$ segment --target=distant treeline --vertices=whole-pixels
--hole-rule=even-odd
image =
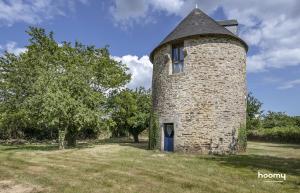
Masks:
[[[248,139],[253,140],[270,141],[286,143],[300,143],[300,116],[290,116],[283,112],[275,112],[269,111],[265,113],[261,110],[262,103],[251,94],[253,93],[248,93],[247,110],[247,129]]]

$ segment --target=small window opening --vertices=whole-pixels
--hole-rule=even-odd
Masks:
[[[183,44],[184,43],[179,43],[181,44],[174,44],[172,47],[172,74],[183,72],[184,61]]]

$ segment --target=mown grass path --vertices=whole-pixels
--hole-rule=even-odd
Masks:
[[[17,190],[21,193],[37,192],[74,193],[101,192],[112,192],[145,193],[156,192],[167,193],[175,192],[182,193],[187,192],[204,193],[213,192],[239,193],[248,192],[267,193],[300,192],[300,146],[296,145],[249,142],[247,153],[241,155],[221,156],[210,156],[173,153],[164,153],[146,150],[146,143],[137,144],[127,143],[109,143],[94,145],[87,145],[83,147],[61,151],[56,150],[56,146],[46,145],[36,145],[10,146],[0,145],[0,193],[13,191],[14,186],[25,190]],[[257,171],[264,173],[283,173],[287,174],[287,180],[282,183],[269,183],[257,178]]]

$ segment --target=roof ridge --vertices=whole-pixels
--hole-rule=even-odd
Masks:
[[[178,26],[186,20],[188,19],[189,15],[193,14],[193,12],[195,9],[199,9],[200,10],[199,8],[194,8],[193,11],[192,11],[181,20],[173,29],[162,41],[162,43],[165,39],[169,38],[167,37],[169,36],[176,30]]]
[[[223,28],[230,33],[235,36],[237,35],[234,34],[226,28],[218,23],[218,22],[202,11],[199,9],[197,9],[201,12],[203,13],[201,14],[204,14],[206,16],[213,22],[219,26]]]

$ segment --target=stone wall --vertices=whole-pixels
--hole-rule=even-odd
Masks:
[[[225,37],[198,37],[184,40],[184,47],[186,54],[184,61],[184,73],[172,74],[171,47],[171,45],[165,45],[155,51],[153,58],[153,80],[152,84],[153,94],[153,105],[154,111],[158,114],[161,130],[160,147],[163,151],[163,123],[174,123],[174,151],[209,153],[234,153],[236,148],[237,143],[238,130],[246,121],[246,51],[244,46],[236,39]]]

